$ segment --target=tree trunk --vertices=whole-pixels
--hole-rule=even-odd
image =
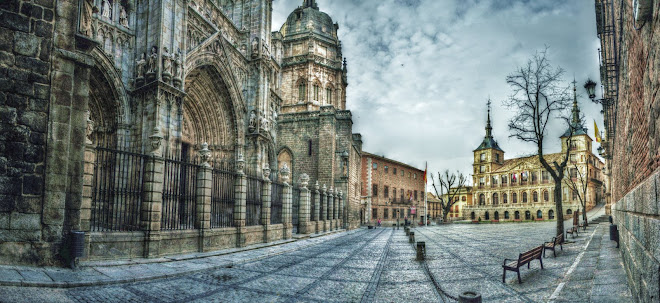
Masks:
[[[447,221],[448,211],[449,213],[448,209],[443,209],[443,223],[446,223]],[[451,209],[451,207],[448,208]]]
[[[556,217],[557,221],[556,232],[557,235],[564,234],[564,221],[563,217],[562,196],[561,179],[559,180],[555,180],[554,196],[554,200],[556,208]]]
[[[582,205],[583,209],[582,215],[584,224],[586,226],[588,225],[587,221],[586,210],[586,200],[585,203]]]

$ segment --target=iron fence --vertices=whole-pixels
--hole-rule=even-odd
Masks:
[[[315,203],[316,199],[316,195],[312,193],[310,196],[310,221],[317,221],[318,217],[315,216],[316,207]]]
[[[282,222],[283,195],[283,191],[284,185],[281,183],[275,182],[271,182],[271,211],[270,224],[281,224]]]
[[[250,226],[259,225],[259,220],[261,216],[262,204],[261,190],[263,185],[263,180],[257,176],[251,175],[247,175],[247,184],[246,207],[246,226]]]
[[[318,220],[321,221],[325,221],[327,217],[323,216],[323,212],[326,207],[324,204],[325,204],[324,199],[321,199],[321,196],[319,196],[320,200],[319,201],[319,213]]]
[[[212,183],[210,227],[215,228],[230,227],[234,226],[234,186],[236,179],[236,174],[232,171],[225,169],[214,168],[212,171]]]
[[[97,147],[93,181],[92,195],[91,231],[132,231],[140,229],[140,214],[142,197],[143,173],[147,155],[102,147]]]
[[[194,229],[196,216],[196,192],[198,165],[173,159],[164,159],[164,178],[162,198],[162,207],[161,230],[175,230]]]
[[[293,187],[292,194],[292,217],[293,233],[297,233],[298,231],[299,216],[300,198],[300,191],[299,187],[294,185]]]

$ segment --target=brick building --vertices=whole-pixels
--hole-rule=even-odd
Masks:
[[[637,302],[657,302],[660,297],[660,224],[660,128],[660,54],[658,47],[660,40],[660,0],[595,0],[597,34],[600,39],[601,61],[600,78],[603,90],[603,99],[597,101],[603,105],[606,134],[602,143],[607,164],[606,172],[610,179],[606,194],[611,202],[611,211],[620,233],[620,250],[633,296]]]
[[[363,213],[365,222],[372,223],[380,219],[385,222],[396,222],[398,218],[401,222],[406,217],[410,220],[423,222],[426,212],[424,202],[424,171],[403,163],[390,159],[365,152],[362,152],[362,160],[361,179],[363,203]]]
[[[451,221],[456,220],[462,220],[466,219],[465,210],[466,206],[473,206],[473,187],[469,186],[464,186],[459,188],[452,188],[453,196],[455,203],[451,208],[448,214],[447,219]],[[448,195],[444,194],[440,199],[441,201],[445,201],[448,199]]]
[[[500,221],[543,220],[554,219],[555,203],[560,202],[568,216],[581,208],[577,194],[569,187],[567,179],[562,186],[562,201],[553,201],[554,181],[543,167],[536,156],[508,159],[504,159],[504,152],[493,138],[489,107],[487,117],[486,134],[481,144],[473,152],[473,191],[474,203],[468,204],[464,211],[470,220],[493,220]],[[570,131],[568,130],[561,136],[562,152],[543,155],[549,163],[555,161],[559,162],[569,148],[569,164],[567,168],[566,178],[572,178],[581,190],[583,186],[587,186],[586,201],[587,211],[602,200],[602,180],[601,171],[603,164],[591,151],[592,140],[584,127],[580,125],[577,98],[574,94],[572,127],[577,130],[569,141]]]
[[[440,201],[440,199],[436,197],[433,193],[429,192],[427,192],[427,205],[428,209],[429,217],[432,221],[435,221],[439,219],[442,219],[442,207]]]

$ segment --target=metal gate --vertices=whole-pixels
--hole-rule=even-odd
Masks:
[[[292,217],[293,233],[296,234],[298,233],[299,216],[300,200],[300,189],[295,187],[294,186],[292,193],[293,197],[292,198]]]

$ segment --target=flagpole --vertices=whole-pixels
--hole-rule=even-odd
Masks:
[[[425,164],[425,173],[424,177],[425,185],[424,193],[425,211],[425,226],[428,226],[429,219],[427,218],[429,217],[427,201],[427,179],[426,174],[427,176],[428,165],[426,161]]]

